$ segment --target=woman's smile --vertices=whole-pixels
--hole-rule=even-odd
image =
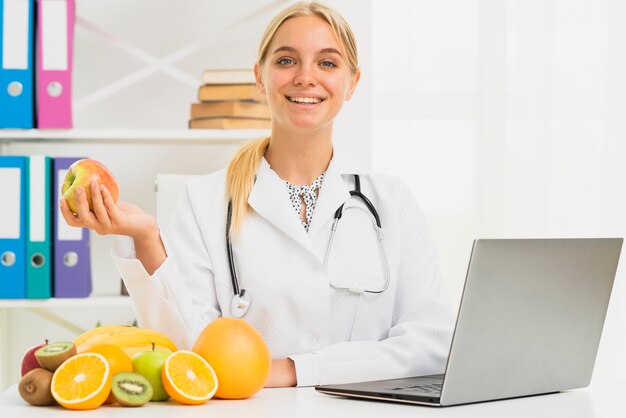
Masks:
[[[287,100],[299,108],[306,109],[313,109],[318,107],[323,103],[325,99],[316,96],[298,95],[286,96]]]

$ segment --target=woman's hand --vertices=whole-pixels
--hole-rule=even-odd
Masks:
[[[90,190],[93,206],[93,213],[89,208],[85,192],[82,188],[77,188],[76,195],[78,214],[72,214],[64,198],[60,200],[60,208],[64,218],[69,226],[89,228],[101,235],[113,234],[130,236],[134,241],[136,257],[141,261],[147,273],[151,275],[161,266],[166,257],[165,249],[160,236],[160,231],[154,217],[146,213],[136,206],[123,202],[115,202],[105,186],[94,181],[90,182]]]
[[[89,228],[101,235],[113,234],[129,236],[136,240],[140,240],[144,237],[153,236],[157,225],[154,217],[144,212],[136,206],[123,202],[115,203],[108,190],[104,185],[98,185],[97,181],[92,181],[89,186],[93,205],[93,212],[89,210],[89,206],[84,190],[79,187],[76,191],[76,202],[79,214],[72,214],[64,198],[60,200],[60,208],[64,218],[69,226]]]
[[[296,371],[294,361],[288,358],[283,359],[272,359],[270,374],[265,386],[266,387],[294,387],[297,383]]]

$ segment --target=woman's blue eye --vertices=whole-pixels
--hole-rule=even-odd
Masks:
[[[330,61],[322,61],[321,65],[324,67],[330,67],[328,68],[336,67],[336,64],[334,62]]]
[[[288,58],[282,58],[278,60],[277,63],[281,65],[288,65],[293,63],[294,61],[292,59]]]

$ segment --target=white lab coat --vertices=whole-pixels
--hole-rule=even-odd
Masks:
[[[330,164],[322,184],[308,234],[291,205],[286,185],[263,158],[249,200],[252,211],[244,220],[239,234],[232,237],[234,256],[240,287],[246,289],[252,297],[251,308],[244,318],[259,331],[267,343],[273,358],[289,357],[295,361],[298,386],[382,379],[443,372],[452,334],[453,318],[442,282],[434,247],[427,232],[424,217],[408,189],[398,178],[374,174],[361,176],[361,190],[372,202],[380,214],[391,276],[390,288],[380,294],[358,294],[332,288],[328,282],[344,286],[355,285],[378,290],[384,285],[383,265],[371,217],[359,200],[348,195],[354,187],[353,175],[340,175],[335,158]],[[219,316],[229,316],[233,293],[229,271],[225,239],[226,217],[225,170],[191,180],[177,205],[169,233],[161,234],[168,257],[151,277],[135,257],[132,240],[120,239],[113,244],[113,257],[131,296],[139,325],[166,333],[180,348],[189,349],[205,326]],[[326,268],[324,262],[335,210],[346,202]]]

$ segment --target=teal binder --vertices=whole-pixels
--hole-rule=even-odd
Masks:
[[[43,156],[29,156],[28,161],[27,176],[28,192],[26,197],[27,201],[27,214],[26,271],[26,297],[32,299],[50,298],[52,277],[51,224],[52,209],[51,204],[52,187],[51,174],[51,158]]]

